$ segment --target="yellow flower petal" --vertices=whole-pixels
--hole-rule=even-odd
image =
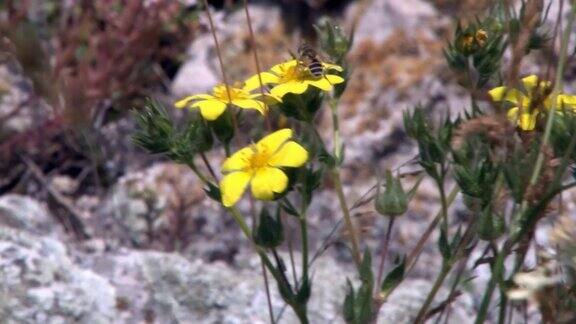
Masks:
[[[249,92],[260,88],[260,80],[258,76],[258,74],[256,74],[246,80],[243,88],[244,90]],[[279,83],[279,78],[278,76],[268,72],[261,72],[260,75],[262,79],[262,83],[265,85],[273,83]]]
[[[270,154],[277,152],[280,147],[289,140],[292,136],[292,130],[287,128],[276,131],[266,136],[256,143],[256,148],[259,153],[266,152]]]
[[[307,81],[308,84],[317,88],[324,91],[331,91],[333,88],[333,86],[329,81],[322,77],[321,79],[311,81]]]
[[[308,87],[308,83],[306,82],[294,81],[288,81],[290,82],[283,83],[276,86],[271,90],[271,94],[274,96],[281,98],[288,93],[300,94],[304,93],[307,89]]]
[[[514,107],[508,111],[507,116],[509,120],[517,124],[521,129],[526,131],[530,131],[534,129],[537,121],[538,111],[534,111],[531,113],[527,112],[523,112],[519,114],[519,107]]]
[[[344,79],[338,76],[334,75],[326,75],[317,80],[312,81],[308,81],[309,84],[320,89],[324,91],[330,91],[333,89],[333,85],[338,84],[344,82]]]
[[[298,65],[298,61],[293,59],[276,65],[271,68],[270,70],[276,74],[278,75],[282,75],[283,74],[287,71],[297,66]]]
[[[297,143],[293,141],[289,141],[284,144],[280,148],[270,159],[268,165],[272,166],[281,167],[299,167],[303,165],[307,161],[308,157],[308,153],[304,147]]]
[[[327,63],[322,63],[325,69],[334,70],[338,71],[339,72],[343,72],[343,68],[341,66],[333,64]]]
[[[525,96],[519,91],[515,89],[509,89],[506,87],[502,86],[493,89],[489,91],[489,94],[494,101],[499,102],[504,100],[515,104],[519,104],[519,102],[524,102]]]
[[[341,77],[337,75],[333,75],[329,74],[323,77],[328,80],[332,85],[334,85],[342,83],[345,81],[344,78]]]
[[[535,87],[537,86],[541,88],[540,91],[544,90],[545,88],[549,88],[551,85],[551,81],[541,80],[535,75],[531,75],[522,79],[522,82],[524,87],[529,95],[531,95]]]
[[[266,106],[275,105],[283,100],[279,97],[266,93],[263,95],[260,93],[251,95],[250,96],[251,99],[255,99],[264,103]]]
[[[250,161],[253,156],[255,152],[255,148],[248,146],[236,152],[229,157],[225,160],[222,166],[222,171],[227,172],[235,171],[244,170],[250,167]]]
[[[252,99],[236,99],[232,101],[232,104],[244,109],[254,109],[258,111],[262,114],[264,115],[267,109],[265,105],[260,101],[259,101]]]
[[[225,207],[230,207],[234,205],[241,197],[245,190],[249,182],[251,177],[249,173],[243,172],[234,172],[225,176],[220,182],[220,187],[222,199],[222,202]]]
[[[535,75],[531,75],[522,79],[522,82],[524,86],[528,93],[530,93],[535,86],[536,88],[536,85],[538,81],[538,77]]]
[[[571,108],[573,109],[576,108],[576,96],[572,95],[569,95],[561,94],[557,96],[557,109],[560,110]]]
[[[227,104],[219,100],[215,99],[207,99],[209,100],[204,100],[194,103],[191,107],[200,109],[201,114],[203,118],[207,120],[212,121],[216,119],[223,113],[226,108]]]
[[[214,99],[214,97],[210,95],[206,94],[195,94],[197,95],[193,95],[185,97],[175,102],[174,104],[176,108],[184,108],[190,104],[192,100],[203,99]]]
[[[267,167],[258,169],[251,182],[251,190],[254,197],[261,200],[270,200],[274,198],[274,193],[282,193],[286,189],[288,182],[288,177],[280,169],[271,167]]]

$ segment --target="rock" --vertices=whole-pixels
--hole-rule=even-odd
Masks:
[[[33,236],[24,232],[13,229],[0,227],[0,286],[0,316],[4,323],[68,323],[72,322],[95,323],[111,323],[118,316],[115,307],[116,297],[115,288],[104,278],[91,271],[80,268],[68,257],[66,247],[60,242],[50,238]]]
[[[367,8],[363,8],[364,4],[359,4],[351,7],[348,13],[349,18],[348,21],[353,21],[355,15],[357,10],[365,10],[362,15],[355,32],[355,40],[360,41],[365,39],[369,39],[377,42],[385,40],[396,28],[408,29],[412,29],[419,26],[426,20],[428,21],[437,16],[436,10],[430,3],[419,0],[389,1],[383,0],[377,0],[369,3]]]
[[[30,100],[32,100],[33,90],[31,85],[16,65],[12,63],[0,64],[0,80],[1,85],[0,96],[0,119],[6,119],[2,124],[2,130],[0,133],[0,138],[19,132],[29,129],[33,124],[33,116],[30,105]],[[2,62],[0,57],[0,63]]]
[[[178,71],[172,84],[172,93],[177,97],[181,97],[197,93],[204,93],[210,91],[219,81],[219,75],[215,73],[218,71],[213,69],[215,61],[213,40],[211,34],[207,34],[195,39],[188,51],[188,57],[186,61]]]
[[[101,226],[94,232],[111,239],[119,240],[121,245],[132,247],[143,247],[166,251],[181,251],[190,258],[201,257],[206,260],[222,260],[231,261],[240,247],[247,246],[232,218],[216,203],[206,197],[202,185],[192,171],[186,166],[169,163],[158,163],[150,167],[127,174],[121,178],[103,202],[97,218],[106,220],[107,224]],[[214,161],[222,158],[209,156],[210,161]]]
[[[118,290],[118,297],[130,305],[123,317],[132,321],[140,321],[144,313],[161,323],[269,323],[268,306],[258,257],[250,256],[234,268],[222,262],[206,263],[200,260],[189,261],[179,255],[156,252],[144,252],[126,251],[125,255],[103,256],[91,266],[99,270],[103,275],[110,278]],[[313,269],[313,293],[310,301],[309,314],[311,323],[342,323],[340,309],[344,294],[346,272],[344,267],[329,259],[320,258]],[[272,303],[276,316],[284,309],[284,303],[278,294],[276,286],[271,279]],[[288,307],[283,313],[281,323],[300,323]]]
[[[55,230],[55,224],[54,220],[43,205],[35,199],[25,196],[14,194],[9,194],[0,197],[0,224],[6,226],[39,234],[47,234]]]
[[[74,193],[78,188],[79,184],[76,180],[69,176],[63,175],[56,175],[50,179],[51,186],[56,190],[65,195],[70,195]]]

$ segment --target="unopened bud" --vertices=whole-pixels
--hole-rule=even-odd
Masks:
[[[480,212],[479,217],[477,231],[479,238],[483,240],[490,241],[494,240],[500,237],[505,231],[505,225],[504,218],[500,215],[493,212],[492,208],[489,206]]]
[[[381,192],[381,186],[380,181],[378,184],[375,202],[375,208],[380,215],[395,216],[403,215],[406,211],[408,206],[408,197],[402,187],[402,185],[399,179],[393,177],[391,171],[387,169],[386,174],[386,187],[384,192]]]

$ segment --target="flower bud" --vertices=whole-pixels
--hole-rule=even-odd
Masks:
[[[324,18],[320,20],[319,24],[315,26],[317,31],[322,49],[333,59],[337,61],[341,61],[343,57],[347,54],[350,49],[353,40],[351,36],[346,35],[338,25],[334,25],[329,19]]]
[[[273,248],[277,247],[282,244],[284,238],[283,231],[283,227],[278,213],[276,219],[270,215],[267,209],[263,208],[260,214],[260,221],[256,231],[254,235],[254,241],[257,245],[268,248]]]
[[[505,225],[504,218],[500,215],[493,212],[492,207],[488,206],[479,214],[479,218],[477,227],[477,231],[479,238],[483,240],[490,241],[494,240],[500,237],[505,231]]]
[[[375,202],[375,208],[381,215],[398,216],[406,212],[408,204],[408,197],[403,188],[399,179],[393,177],[391,171],[387,169],[386,174],[386,187],[384,192],[381,192],[380,180],[377,187],[377,192]]]

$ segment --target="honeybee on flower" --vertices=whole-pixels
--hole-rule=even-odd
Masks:
[[[270,93],[274,98],[281,98],[288,93],[301,94],[307,91],[311,87],[328,92],[333,90],[333,86],[345,82],[344,78],[332,72],[343,72],[343,68],[340,66],[321,61],[318,56],[315,50],[307,45],[302,45],[299,51],[299,57],[273,66],[269,71],[263,72],[259,75],[254,75],[246,81],[246,85],[252,87],[259,87],[260,77],[263,84],[272,85]]]

